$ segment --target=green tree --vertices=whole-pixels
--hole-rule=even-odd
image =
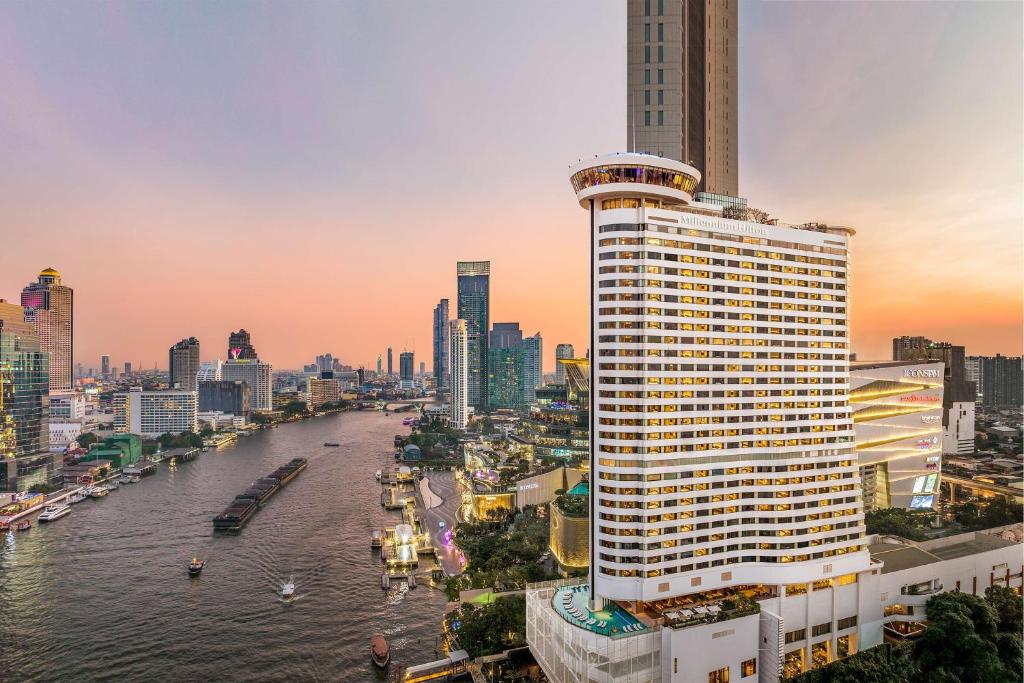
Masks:
[[[926,614],[929,625],[914,646],[914,655],[924,680],[948,682],[971,681],[984,681],[988,683],[1011,683],[1011,672],[1000,658],[996,643],[998,616],[993,607],[978,597],[960,592],[946,592],[934,596],[926,603]]]
[[[203,427],[200,431],[200,435],[205,438],[207,438],[214,435],[215,432],[214,429],[207,425]]]
[[[869,534],[885,534],[894,535],[913,540],[922,540],[926,537],[924,533],[926,523],[930,514],[897,508],[886,508],[871,511],[865,514],[865,522]]]
[[[76,440],[79,446],[79,447],[88,449],[91,445],[100,441],[99,437],[94,433],[90,432],[81,433]]]
[[[995,610],[997,618],[997,628],[999,632],[1019,634],[1024,628],[1024,597],[1010,589],[1002,586],[994,585],[985,590],[985,599]]]
[[[500,598],[489,604],[480,606],[465,603],[451,614],[448,618],[449,625],[459,646],[467,651],[472,658],[492,654],[497,654],[506,649],[523,645],[525,641],[525,596],[517,595],[504,598]]]
[[[792,679],[793,683],[916,683],[922,680],[916,665],[912,659],[912,646],[908,643],[893,646],[886,644],[859,652],[849,657],[820,668],[802,674]]]

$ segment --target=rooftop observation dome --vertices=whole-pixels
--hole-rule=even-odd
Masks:
[[[56,269],[50,268],[46,268],[40,272],[39,277],[60,277],[60,273]]]
[[[603,155],[574,164],[570,170],[570,179],[581,206],[586,208],[590,200],[610,196],[647,196],[689,205],[693,200],[692,196],[701,178],[701,173],[693,167],[678,161],[653,155],[632,152]]]

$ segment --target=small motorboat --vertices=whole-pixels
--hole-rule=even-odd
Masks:
[[[378,633],[371,637],[371,656],[374,664],[378,667],[382,669],[386,668],[390,661],[390,656],[389,647],[386,639],[382,634]]]
[[[131,475],[126,474],[122,474],[118,481],[121,484],[126,484],[133,483]]]
[[[22,531],[26,531],[30,529],[32,525],[31,521],[26,519],[17,523],[15,526],[15,530],[20,532]]]
[[[8,532],[11,528],[11,524],[8,520],[0,521],[0,532]]]
[[[205,561],[200,559],[197,557],[193,557],[188,566],[188,573],[190,577],[198,577],[205,566]]]
[[[325,442],[323,445],[326,447],[339,447],[340,445],[339,443],[333,442]]]
[[[105,487],[99,486],[95,486],[90,489],[89,494],[90,498],[101,498],[107,496],[109,492]]]
[[[43,512],[39,515],[38,520],[40,522],[50,522],[70,513],[72,508],[65,504],[48,505]]]
[[[280,594],[281,599],[287,602],[292,600],[294,597],[295,589],[295,585],[291,576],[288,581],[281,587]]]
[[[84,489],[80,489],[75,491],[68,495],[64,502],[69,505],[73,505],[86,500],[88,496]]]
[[[382,471],[378,469],[375,473],[375,478],[377,481],[381,481],[382,477]]]
[[[109,492],[118,490],[120,483],[118,480],[114,479],[105,484],[104,488]]]

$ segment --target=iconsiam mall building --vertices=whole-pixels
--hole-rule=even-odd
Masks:
[[[867,588],[875,571],[866,544],[862,495],[848,395],[849,368],[847,248],[853,229],[815,224],[787,227],[723,218],[723,207],[692,200],[701,173],[681,162],[634,152],[594,158],[572,168],[571,183],[588,216],[591,254],[591,511],[590,576],[584,583],[536,586],[528,593],[528,641],[552,681],[705,681],[778,680],[785,663],[788,674],[881,641],[878,593]]]

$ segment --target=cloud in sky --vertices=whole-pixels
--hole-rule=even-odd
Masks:
[[[566,340],[585,350],[587,280],[585,219],[566,180],[568,163],[625,146],[625,9],[619,1],[556,3],[256,3],[197,6],[177,3],[9,4],[0,7],[0,200],[4,249],[0,250],[0,296],[13,300],[42,267],[56,266],[76,290],[76,356],[88,367],[100,356],[166,365],[166,348],[182,336],[199,336],[204,358],[225,357],[227,332],[245,326],[262,355],[281,367],[294,367],[325,351],[368,366],[386,346],[414,349],[429,364],[431,310],[439,297],[454,299],[455,260],[492,259],[492,320],[518,320],[526,332],[542,331],[551,370],[554,346]],[[854,348],[863,357],[882,357],[893,334],[920,333],[967,344],[969,353],[1021,352],[1021,7],[1015,3],[742,3],[740,10],[741,191],[786,221],[822,220],[854,226]]]

